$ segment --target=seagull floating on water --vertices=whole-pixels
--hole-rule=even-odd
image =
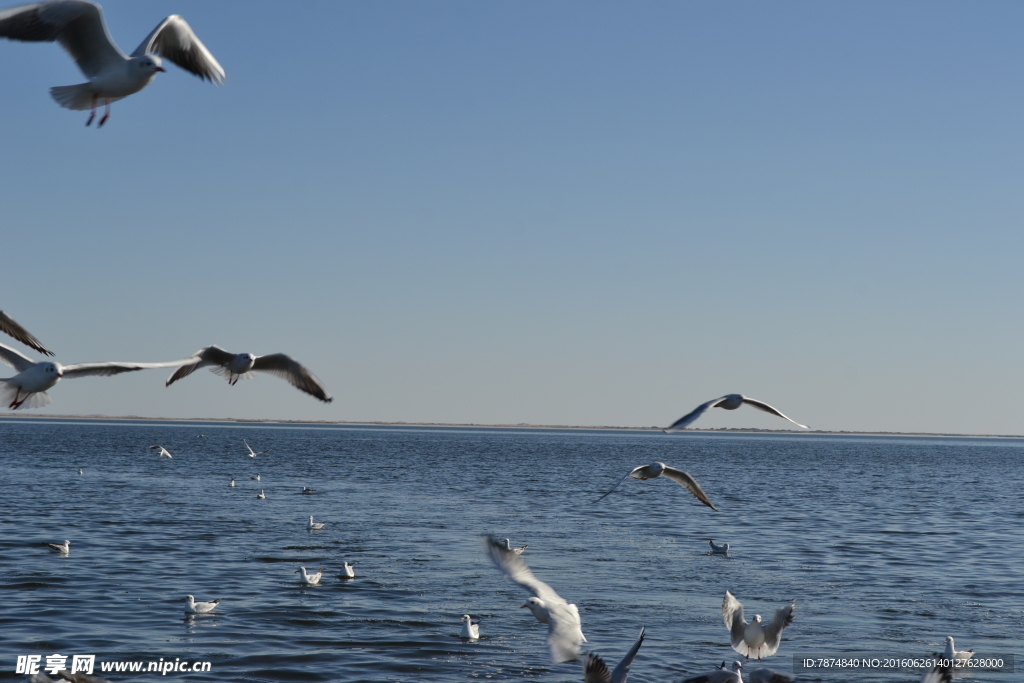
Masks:
[[[78,471],[79,475],[83,475],[84,473],[82,468],[78,468],[80,469]]]
[[[586,655],[583,662],[584,683],[626,683],[630,666],[642,644],[646,629],[642,627],[639,636],[631,648],[611,673],[600,657],[592,653]]]
[[[228,485],[230,487],[234,487],[236,486],[235,479],[233,478],[232,477]]]
[[[190,594],[180,600],[188,603],[186,607],[186,613],[195,614],[203,614],[212,612],[222,599],[218,599],[211,601],[196,601],[193,596]]]
[[[314,489],[303,486],[301,492],[302,494],[311,495],[316,493]]]
[[[581,624],[578,608],[561,597],[547,584],[536,578],[526,564],[521,556],[505,548],[503,543],[486,535],[483,539],[485,549],[495,566],[504,573],[506,577],[530,591],[533,595],[523,607],[528,607],[537,619],[549,625],[548,645],[553,664],[578,660],[581,643],[586,641],[581,629]]]
[[[530,546],[526,545],[516,547],[512,547],[510,539],[506,538],[504,541],[504,549],[508,550],[517,554],[521,554]]]
[[[712,509],[718,511],[693,477],[686,472],[667,466],[661,462],[655,462],[645,466],[638,466],[625,475],[607,492],[594,502],[598,502],[610,494],[627,478],[632,478],[640,480],[646,480],[664,476],[682,485],[701,502]]]
[[[254,458],[259,455],[269,453],[269,451],[254,452],[252,448],[248,445],[247,441],[243,439],[243,443],[247,446],[249,452],[248,456]]]
[[[54,356],[54,353],[50,350],[19,324],[2,311],[0,311],[0,331],[10,336],[20,342],[47,356]]]
[[[958,662],[966,661],[972,658],[975,650],[969,650],[959,651],[955,650],[954,640],[952,636],[947,636],[944,641],[945,645],[943,653],[943,658],[947,660],[954,660]]]
[[[47,547],[52,551],[57,552],[62,555],[68,555],[70,551],[70,540],[65,540],[64,544],[47,543]]]
[[[311,514],[309,517],[309,523],[308,528],[312,530],[320,530],[325,526],[325,522],[317,523],[313,521],[314,519]]]
[[[60,42],[89,81],[79,85],[52,87],[49,93],[60,106],[74,110],[92,109],[86,125],[90,125],[95,117],[97,104],[101,99],[107,108],[97,127],[102,127],[109,117],[111,103],[140,91],[150,83],[158,72],[164,72],[161,56],[204,80],[219,84],[226,80],[225,71],[184,20],[178,15],[167,16],[146,38],[130,56],[126,56],[113,42],[107,30],[101,9],[98,5],[80,0],[55,0],[48,2],[39,2],[0,10],[0,36],[14,40],[38,42]]]
[[[724,623],[731,633],[731,643],[734,650],[748,658],[755,657],[759,660],[774,654],[779,647],[783,630],[792,623],[796,605],[795,601],[791,604],[777,610],[768,626],[763,628],[761,614],[756,614],[753,622],[749,623],[744,620],[742,604],[727,590],[722,607]]]
[[[168,457],[170,460],[172,457],[171,453],[161,446],[157,445],[149,446],[150,449],[159,449],[158,458]]]
[[[711,554],[720,554],[727,555],[729,551],[730,547],[729,543],[719,544],[714,543],[713,538],[708,540],[711,550]]]
[[[479,622],[473,623],[469,615],[463,615],[460,619],[463,623],[460,634],[461,638],[472,640],[476,640],[479,639]]]
[[[323,567],[314,574],[308,574],[305,567],[300,567],[295,573],[301,573],[303,582],[307,585],[318,585],[322,577]]]
[[[264,489],[261,489],[260,493],[255,497],[258,499],[265,499],[266,497],[264,491]]]
[[[694,677],[684,679],[681,683],[743,683],[741,672],[743,668],[743,664],[738,661],[734,661],[731,671],[721,668],[717,668],[711,672]]]
[[[348,579],[355,578],[354,565],[356,563],[343,562],[343,577]]]
[[[128,363],[110,362],[74,364],[65,366],[51,361],[35,362],[11,348],[0,344],[0,361],[15,368],[20,373],[11,378],[0,379],[0,404],[6,404],[11,409],[43,407],[53,401],[45,392],[54,386],[63,378],[74,378],[88,376],[106,376],[152,368],[177,366],[180,362],[160,363]]]
[[[667,428],[663,430],[667,433],[673,433],[682,430],[697,419],[707,410],[712,407],[722,408],[728,410],[734,410],[745,404],[785,419],[804,429],[810,429],[806,426],[796,422],[768,404],[739,394],[731,394],[712,400],[700,405],[696,409],[682,417]]]
[[[260,481],[261,477],[260,473],[255,474],[257,475],[251,475],[248,477],[252,480]]]
[[[230,385],[235,385],[238,380],[253,377],[253,371],[267,372],[287,381],[300,390],[326,403],[334,401],[320,380],[307,369],[288,355],[280,353],[262,356],[256,356],[250,353],[231,354],[218,346],[214,345],[200,350],[178,368],[166,382],[167,386],[187,376],[199,368],[210,366],[211,371],[227,379]]]
[[[196,438],[207,438],[205,439],[211,438],[207,435],[205,434],[201,434]]]

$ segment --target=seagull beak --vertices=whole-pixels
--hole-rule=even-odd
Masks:
[[[161,72],[166,72],[166,70],[161,66],[156,66],[156,71]]]
[[[527,608],[530,606],[527,604],[523,604],[522,606],[521,604],[521,608]]]

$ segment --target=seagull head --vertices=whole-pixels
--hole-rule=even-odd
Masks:
[[[759,614],[755,614],[754,616],[753,623],[755,623],[760,624],[762,620],[762,616]]]
[[[54,376],[58,379],[63,376],[63,367],[56,363],[51,362],[40,363],[40,365],[44,373],[49,376]]]
[[[739,672],[743,667],[743,666],[742,662],[738,661],[734,661],[732,668],[733,672]]]
[[[157,72],[166,72],[162,65],[162,61],[160,57],[152,54],[147,54],[134,60],[136,67],[146,73],[153,74]]]
[[[470,615],[463,615],[460,620],[461,621],[471,622],[471,618]]]

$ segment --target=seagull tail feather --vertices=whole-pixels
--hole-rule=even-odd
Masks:
[[[73,110],[88,110],[92,108],[93,104],[93,91],[90,83],[86,83],[76,85],[51,87],[50,92],[51,96],[61,107]]]

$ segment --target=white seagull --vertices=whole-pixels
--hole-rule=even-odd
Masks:
[[[685,679],[681,683],[743,683],[741,671],[744,665],[740,662],[735,660],[731,671],[721,668],[716,668],[714,671],[698,676]]]
[[[233,477],[230,481],[228,486],[231,487],[235,487],[236,485],[235,480]]]
[[[791,604],[777,610],[767,627],[762,627],[762,619],[760,614],[755,615],[753,622],[749,623],[744,620],[742,604],[727,590],[721,607],[725,625],[730,630],[733,649],[748,658],[755,657],[759,660],[774,654],[779,647],[783,630],[792,623],[796,605],[795,601]]]
[[[945,645],[943,653],[943,658],[947,660],[954,660],[958,662],[966,661],[972,658],[975,650],[956,651],[955,648],[954,640],[952,636],[947,636],[944,641]]]
[[[680,431],[699,418],[709,408],[716,407],[728,410],[734,410],[745,404],[785,419],[804,429],[810,429],[807,426],[796,422],[768,404],[739,394],[730,394],[702,404],[692,411],[679,419],[663,431],[670,433]]]
[[[645,466],[639,466],[633,469],[625,475],[607,492],[594,502],[598,502],[610,494],[627,478],[633,478],[639,480],[646,480],[664,476],[682,485],[701,502],[712,509],[717,511],[717,509],[707,496],[693,477],[685,472],[668,466],[661,462],[655,462]]]
[[[247,441],[243,439],[243,443],[247,446],[248,452],[249,457],[254,458],[259,455],[269,453],[269,451],[254,452],[252,448],[248,445]]]
[[[463,615],[460,620],[463,624],[460,633],[460,637],[469,640],[475,640],[479,639],[479,622],[473,623],[469,615]]]
[[[211,601],[196,601],[193,596],[190,594],[180,600],[188,603],[186,607],[186,613],[195,614],[202,614],[212,612],[222,599],[218,599]]]
[[[326,403],[330,403],[333,399],[319,379],[303,366],[289,356],[281,353],[262,356],[256,356],[250,353],[231,354],[218,346],[214,345],[199,350],[179,367],[166,382],[167,386],[187,376],[199,368],[210,366],[211,371],[227,379],[230,385],[235,385],[238,380],[253,377],[253,371],[267,372],[287,381],[300,390]]]
[[[526,545],[517,547],[513,547],[511,544],[510,539],[506,538],[504,541],[504,548],[517,554],[521,554],[530,546]]]
[[[325,526],[325,522],[317,523],[313,521],[314,519],[312,515],[309,515],[309,521],[308,528],[311,530],[321,530]]]
[[[107,30],[100,6],[81,0],[53,0],[17,6],[0,11],[0,36],[14,40],[40,42],[59,41],[89,81],[76,85],[50,88],[51,97],[61,106],[73,110],[92,110],[86,125],[90,125],[95,117],[97,104],[101,99],[107,108],[97,127],[102,127],[109,117],[111,103],[135,93],[147,86],[158,72],[164,72],[161,56],[201,78],[217,84],[224,83],[226,72],[179,15],[168,16],[146,38],[130,56],[126,56],[113,42]]]
[[[265,489],[261,489],[260,493],[255,497],[258,499],[265,499],[266,497],[264,490]]]
[[[55,354],[19,324],[2,311],[0,311],[0,331],[10,336],[20,342],[47,356],[52,356]]]
[[[180,362],[160,363],[121,363],[117,362],[83,363],[65,366],[51,361],[35,362],[24,356],[15,350],[0,344],[0,361],[15,368],[20,373],[11,378],[0,379],[0,404],[6,404],[9,409],[42,407],[52,402],[46,391],[56,385],[62,378],[74,378],[88,376],[106,376],[152,368],[177,366]]]
[[[70,540],[65,540],[64,544],[47,543],[47,547],[53,552],[57,552],[62,555],[68,555],[70,551]]]
[[[296,570],[296,573],[301,573],[302,577],[302,582],[308,585],[318,585],[322,577],[323,567],[314,574],[308,574],[305,568],[300,566],[299,570]]]
[[[709,544],[711,549],[711,554],[720,554],[727,555],[729,551],[730,547],[729,543],[719,544],[714,543],[713,539],[708,539]]]
[[[343,577],[348,579],[355,578],[354,565],[356,563],[343,562]]]
[[[525,563],[521,556],[505,548],[503,543],[493,538],[485,536],[483,542],[487,553],[496,567],[504,573],[506,577],[530,591],[533,595],[523,607],[528,607],[537,619],[549,625],[548,645],[553,664],[578,660],[581,643],[586,641],[581,629],[580,617],[576,605],[569,603],[556,593],[550,586],[536,578]]]
[[[159,449],[158,458],[162,458],[166,457],[172,459],[171,453],[161,446],[157,445],[149,446],[149,449]]]
[[[261,477],[260,473],[255,474],[257,475],[248,475],[251,480],[261,481]]]
[[[83,475],[84,473],[82,468],[79,468],[78,473],[79,475]]]
[[[589,653],[585,656],[583,665],[584,683],[626,683],[630,666],[642,644],[646,629],[642,627],[639,636],[631,648],[611,673],[604,662],[595,654]]]

